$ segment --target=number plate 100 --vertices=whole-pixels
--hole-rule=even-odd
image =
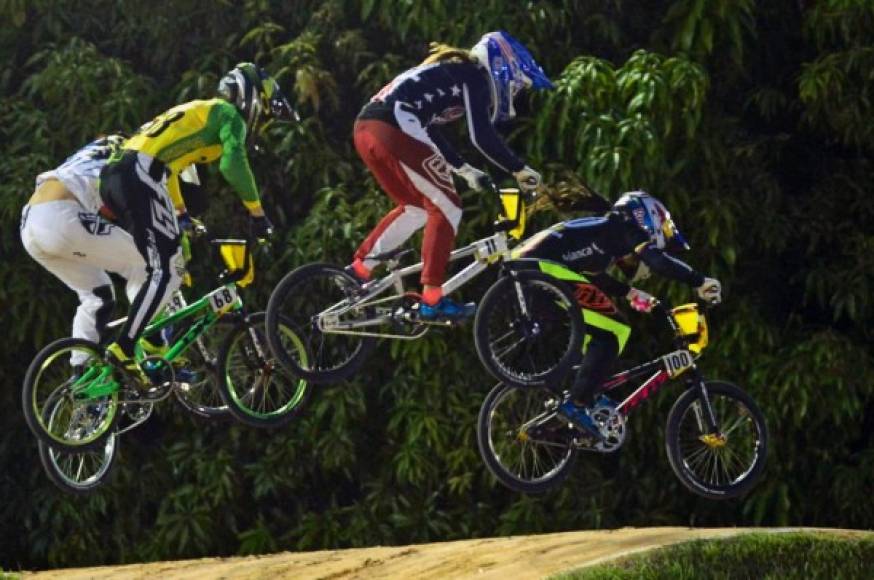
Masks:
[[[662,359],[669,374],[673,377],[678,375],[694,365],[694,359],[688,350],[681,349],[663,356]]]
[[[237,294],[235,288],[231,287],[224,287],[216,290],[209,294],[208,297],[211,308],[217,313],[221,313],[226,312],[231,309],[237,300]]]

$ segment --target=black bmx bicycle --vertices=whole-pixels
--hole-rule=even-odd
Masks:
[[[653,310],[664,319],[673,332],[674,350],[662,356],[614,375],[602,385],[602,390],[609,391],[642,377],[648,377],[629,395],[617,405],[605,395],[600,396],[590,411],[604,439],[597,441],[574,427],[556,411],[568,394],[553,385],[539,388],[518,388],[500,383],[493,388],[482,404],[477,422],[477,440],[480,453],[487,467],[501,483],[518,492],[541,493],[558,486],[569,476],[579,452],[611,453],[621,448],[626,439],[629,414],[671,379],[682,378],[687,388],[678,397],[668,415],[665,439],[666,452],[672,469],[681,482],[692,492],[710,499],[728,499],[744,494],[753,487],[763,472],[768,448],[768,432],[763,414],[753,399],[733,383],[704,379],[696,361],[709,342],[705,314],[693,303],[669,309],[659,305]]]

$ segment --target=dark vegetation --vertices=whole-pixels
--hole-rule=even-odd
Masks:
[[[874,525],[874,359],[874,226],[874,162],[874,3],[870,0],[663,0],[652,2],[621,0],[421,0],[176,1],[92,0],[0,0],[0,318],[5,339],[0,361],[0,565],[7,570],[218,555],[403,543],[627,525],[807,525],[870,528]],[[724,282],[725,304],[711,315],[712,345],[703,362],[706,374],[739,383],[755,397],[768,416],[773,449],[764,479],[747,498],[720,504],[692,497],[671,474],[663,450],[664,417],[677,391],[667,390],[633,420],[627,447],[616,457],[590,459],[560,491],[536,499],[509,493],[488,476],[477,455],[473,433],[477,408],[492,382],[476,360],[469,329],[434,334],[411,344],[382,344],[354,381],[319,391],[300,420],[280,432],[261,432],[230,424],[204,425],[166,404],[146,426],[122,438],[122,456],[111,486],[89,499],[66,498],[41,473],[35,441],[22,421],[18,392],[28,360],[48,341],[68,334],[76,296],[27,257],[18,239],[18,218],[38,173],[53,167],[97,133],[134,129],[157,113],[187,99],[212,96],[220,74],[240,60],[254,60],[274,73],[301,109],[301,125],[268,127],[262,138],[266,151],[252,161],[270,213],[279,230],[271,255],[259,257],[257,283],[245,294],[248,304],[263,308],[273,284],[289,269],[313,259],[347,263],[354,248],[389,205],[352,150],[351,129],[357,111],[389,78],[423,59],[431,39],[469,47],[486,31],[502,27],[524,41],[558,83],[558,91],[525,98],[510,142],[552,181],[574,175],[613,199],[626,189],[644,188],[666,201],[693,248],[684,258]],[[213,172],[206,220],[216,236],[243,232],[242,205]],[[469,192],[460,243],[485,235],[497,210],[497,201]],[[666,337],[653,321],[637,314],[628,359],[641,359]],[[205,245],[195,247],[198,288],[209,288],[216,260]],[[691,300],[690,290],[652,280],[642,287],[677,303]],[[569,216],[546,211],[535,218],[535,227]],[[476,166],[488,164],[468,146],[461,147]],[[485,280],[464,297],[475,300]]]

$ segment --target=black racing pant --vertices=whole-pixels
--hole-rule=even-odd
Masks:
[[[147,277],[132,304],[118,342],[126,354],[132,355],[134,346],[147,324],[180,285],[184,268],[180,243],[180,234],[173,205],[169,197],[166,184],[167,171],[163,163],[145,154],[134,151],[126,151],[120,160],[106,165],[100,173],[100,192],[103,202],[115,217],[118,224],[131,234],[138,250],[145,260]]]
[[[607,379],[627,337],[627,321],[608,296],[596,285],[589,283],[582,283],[576,285],[575,294],[586,321],[586,337],[585,354],[570,391],[574,401],[585,406],[591,406],[603,383]]]
[[[590,337],[583,360],[576,375],[575,380],[571,388],[571,394],[575,403],[590,407],[594,402],[595,395],[599,392],[599,388],[608,377],[612,367],[619,354],[619,345],[615,335],[601,329],[587,326],[586,331]]]

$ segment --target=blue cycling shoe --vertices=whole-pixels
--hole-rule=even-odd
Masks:
[[[193,384],[198,383],[203,379],[201,373],[186,367],[183,367],[175,369],[175,381],[179,383],[184,383]]]
[[[557,412],[567,419],[575,426],[584,432],[600,441],[605,440],[597,425],[590,416],[587,408],[575,405],[572,400],[567,400],[558,407]]]
[[[476,303],[471,303],[459,304],[443,296],[435,305],[429,305],[421,301],[418,308],[419,318],[426,320],[445,320],[454,321],[472,317],[476,312]]]

